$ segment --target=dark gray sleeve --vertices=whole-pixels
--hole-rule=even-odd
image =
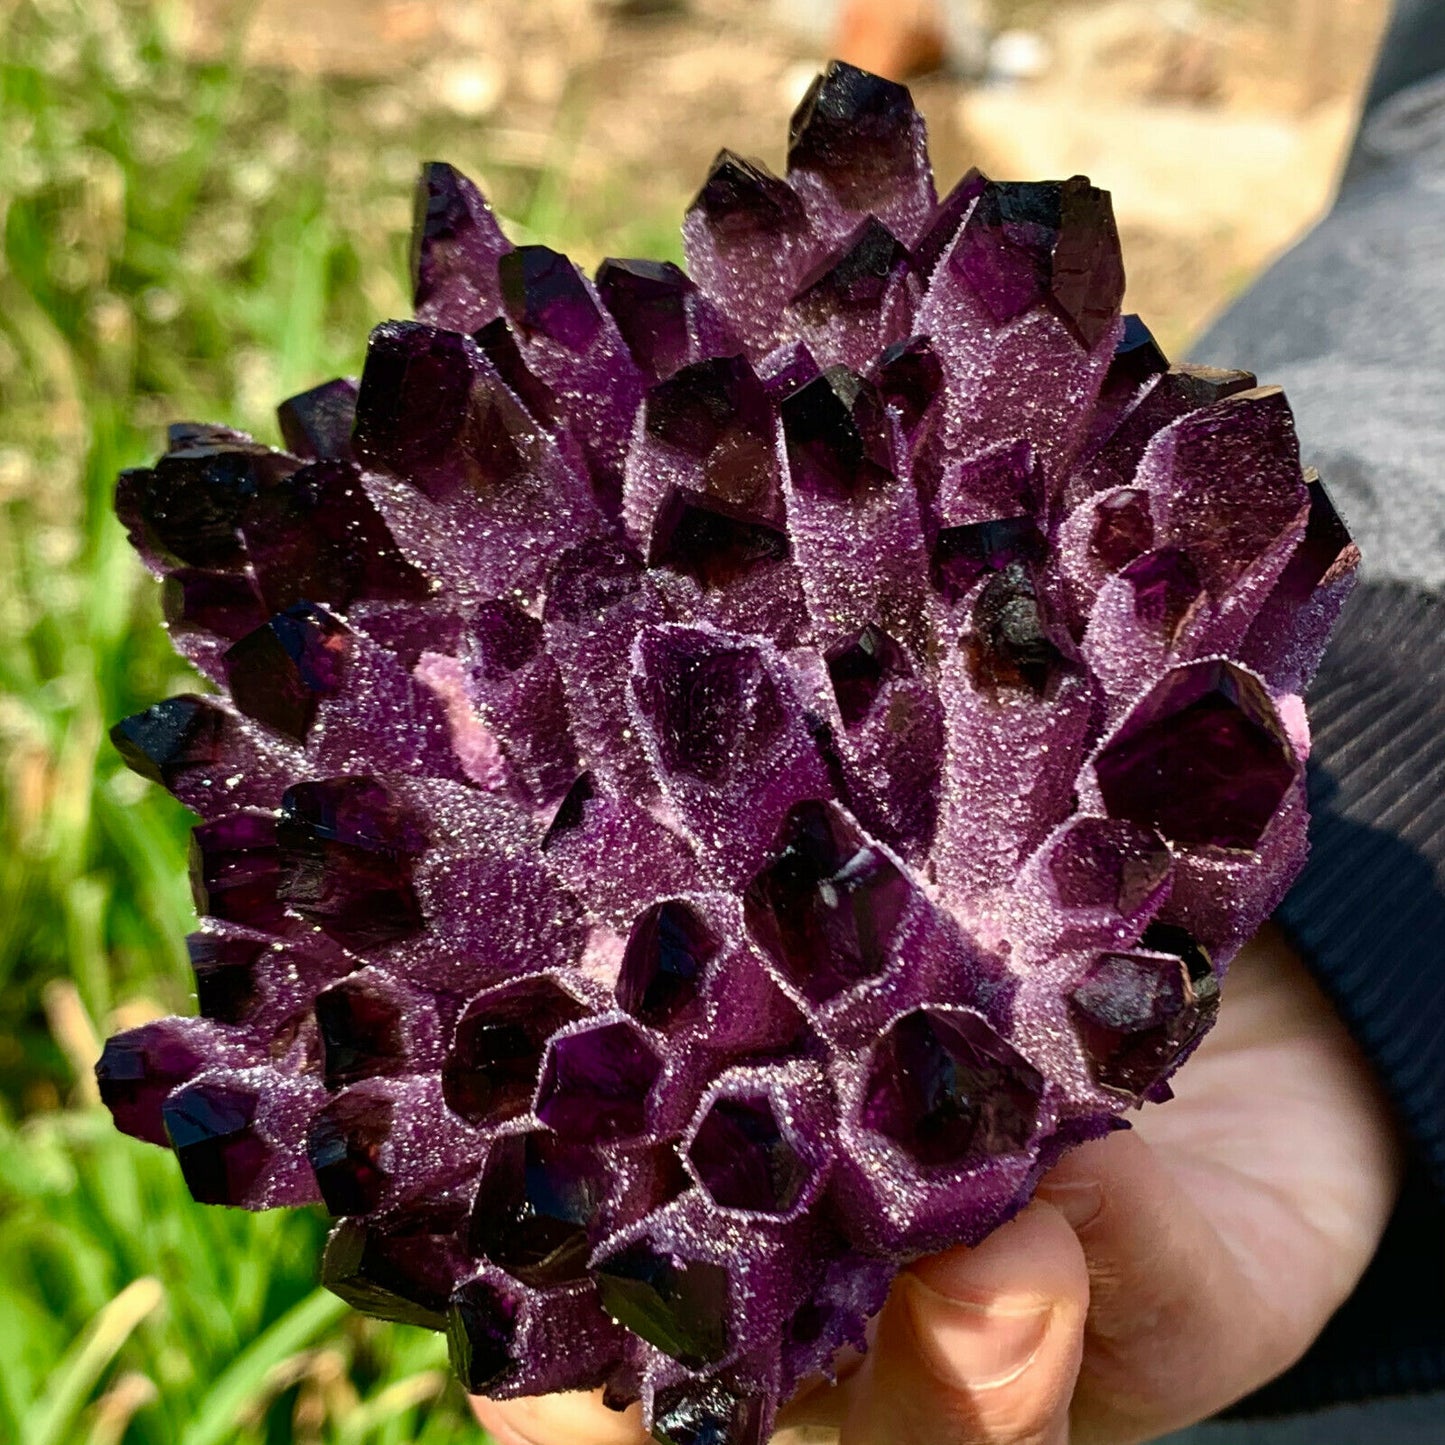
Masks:
[[[1310,695],[1315,741],[1310,764],[1312,858],[1277,916],[1378,1071],[1412,1147],[1410,1183],[1370,1272],[1304,1362],[1232,1413],[1254,1415],[1312,1409],[1338,1401],[1445,1388],[1445,0],[1404,0],[1390,32],[1338,203],[1317,229],[1272,268],[1207,334],[1192,359],[1251,369],[1285,388],[1295,411],[1306,462],[1316,466],[1363,553],[1362,578]]]
[[[1307,463],[1316,466],[1362,551],[1365,579],[1407,581],[1437,592],[1445,590],[1445,78],[1445,72],[1392,95],[1366,118],[1337,204],[1325,221],[1267,272],[1194,348],[1190,360],[1254,370],[1263,380],[1283,385],[1294,409]],[[1445,46],[1445,6],[1431,5]]]

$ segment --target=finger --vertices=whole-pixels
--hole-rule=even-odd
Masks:
[[[1389,1210],[1394,1174],[1388,1135],[1344,1125],[1370,1103],[1371,1092],[1330,1030],[1340,1030],[1325,1007],[1309,1007],[1311,985],[1284,959],[1240,956],[1216,1031],[1176,1081],[1179,1097],[1163,1109],[1140,1116],[1138,1133],[1120,1134],[1077,1150],[1052,1171],[1039,1191],[1076,1226],[1092,1285],[1085,1354],[1072,1414],[1077,1445],[1130,1445],[1210,1416],[1293,1364],[1354,1285]]]
[[[1258,1291],[1194,1203],[1138,1137],[1120,1134],[1077,1151],[1053,1172],[1039,1192],[1073,1222],[1088,1264],[1091,1297],[1085,1353],[1073,1407],[1076,1442],[1129,1445],[1205,1417],[1285,1366],[1279,1346],[1288,1318]]]
[[[1082,1250],[1064,1218],[1049,1205],[1035,1203],[976,1248],[954,1250],[915,1265],[900,1275],[879,1322],[876,1346],[852,1386],[853,1402],[843,1425],[841,1445],[1066,1445],[1068,1404],[1080,1362],[1088,1283]]]
[[[474,1415],[499,1445],[650,1445],[648,1434],[642,1427],[640,1406],[634,1405],[624,1412],[614,1412],[602,1404],[600,1394],[570,1393],[502,1401],[472,1397]]]

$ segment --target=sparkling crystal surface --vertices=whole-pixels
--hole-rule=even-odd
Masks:
[[[870,1072],[863,1118],[868,1125],[898,1143],[920,1164],[953,1166],[1026,1147],[1034,1130],[1038,1104],[1044,1079],[974,1014],[923,1009],[899,1019],[881,1039]]]
[[[358,380],[328,380],[278,407],[279,448],[214,423],[173,426],[158,462],[119,478],[116,513],[161,591],[173,644],[205,682],[114,725],[121,759],[195,812],[190,878],[201,923],[189,945],[200,1017],[151,1021],[108,1041],[96,1077],[119,1128],[173,1151],[196,1199],[254,1209],[322,1202],[336,1218],[321,1279],[364,1312],[442,1331],[465,1386],[504,1397],[597,1389],[618,1410],[637,1402],[660,1445],[764,1445],[782,1401],[866,1337],[895,1271],[922,1253],[980,1241],[1025,1204],[1044,1166],[1154,1100],[1213,1021],[1231,958],[1286,888],[1305,855],[1305,693],[1359,558],[1320,481],[1302,471],[1288,404],[1251,374],[1169,364],[1143,321],[1119,314],[1124,272],[1108,194],[1083,179],[998,183],[974,169],[938,198],[920,117],[904,87],[835,62],[792,116],[785,176],[723,150],[683,221],[685,263],[609,258],[592,277],[536,236],[514,247],[473,182],[441,161],[421,168],[411,254],[415,317],[376,326]]]
[[[664,1254],[646,1244],[631,1245],[597,1264],[598,1287],[606,1310],[640,1337],[684,1365],[700,1368],[724,1358],[729,1345],[729,1273],[722,1265]]]
[[[822,1002],[884,969],[892,955],[895,936],[913,890],[897,866],[878,847],[869,845],[836,808],[820,803],[802,803],[791,811],[774,845],[773,859],[746,890],[744,904],[749,928],[796,988],[814,1002]]]
[[[1232,663],[1210,660],[1178,667],[1167,673],[1104,746],[1095,764],[1102,796],[1111,815],[1151,826],[1175,845],[1254,849],[1300,771],[1290,740],[1262,683]]]
[[[543,1063],[535,1112],[542,1121],[563,1136],[582,1138],[637,1137],[646,1131],[648,1096],[662,1069],[657,1054],[646,1038],[632,1024],[618,1020],[555,1038]]]

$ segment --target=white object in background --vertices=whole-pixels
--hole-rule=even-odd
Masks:
[[[1047,73],[1052,63],[1052,49],[1047,40],[1037,32],[1021,29],[1008,29],[994,37],[988,48],[987,76],[989,80],[1009,84],[1037,80]]]

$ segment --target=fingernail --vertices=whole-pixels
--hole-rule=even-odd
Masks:
[[[1052,1184],[1046,1181],[1040,1184],[1036,1192],[1037,1197],[1059,1211],[1071,1227],[1077,1232],[1093,1222],[1103,1208],[1103,1190],[1099,1181],[1083,1180],[1074,1182]]]
[[[1005,1386],[1025,1372],[1043,1345],[1053,1313],[1051,1302],[1003,1301],[984,1305],[942,1294],[909,1273],[905,1293],[916,1336],[934,1372],[952,1388],[978,1391]]]

